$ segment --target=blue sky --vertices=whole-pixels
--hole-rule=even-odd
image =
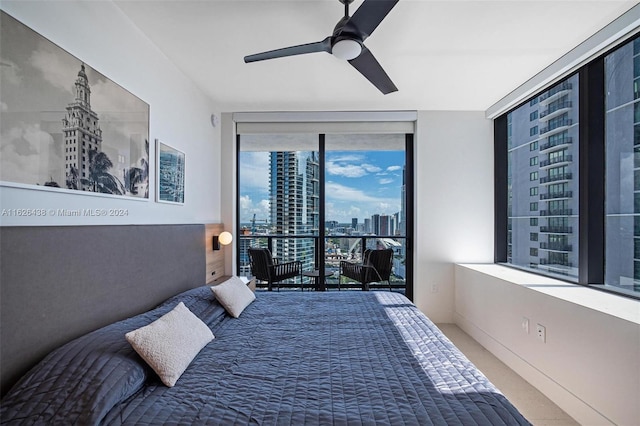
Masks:
[[[343,223],[350,223],[352,218],[357,217],[359,223],[375,214],[393,214],[400,211],[402,178],[402,170],[405,160],[405,151],[326,151],[326,220],[333,220]],[[269,218],[269,154],[265,152],[241,152],[240,173],[241,186],[240,209],[240,222],[249,222],[255,212],[257,220]]]

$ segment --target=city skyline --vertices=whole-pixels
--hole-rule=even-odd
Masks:
[[[351,223],[353,218],[358,218],[358,224],[375,214],[391,216],[401,211],[402,169],[404,165],[405,151],[375,151],[327,151],[325,164],[326,221],[336,221],[340,223]],[[251,151],[240,153],[240,223],[250,223],[255,215],[257,222],[263,224],[270,219],[269,184],[269,152],[260,152]]]

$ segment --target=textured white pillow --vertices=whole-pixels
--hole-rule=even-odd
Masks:
[[[158,375],[164,384],[169,387],[173,387],[182,374],[202,348],[208,344],[215,337],[207,325],[203,322],[186,307],[182,301],[174,309],[148,325],[125,334],[126,339],[136,351]]]
[[[243,281],[239,278],[234,276],[222,283],[211,287],[212,290],[216,298],[229,314],[235,318],[238,318],[245,308],[255,300],[255,295]]]

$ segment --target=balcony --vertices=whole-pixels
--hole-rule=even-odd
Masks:
[[[572,89],[572,84],[565,81],[539,96],[539,103],[542,105],[547,105],[555,100],[560,98],[565,95],[569,94]]]
[[[556,147],[561,147],[566,146],[570,144],[572,144],[572,137],[562,137],[564,138],[559,138],[553,141],[551,141],[545,144],[540,145],[540,152],[543,153],[543,152]]]
[[[540,134],[541,136],[548,133],[552,132],[557,133],[561,131],[569,128],[573,123],[573,119],[564,119],[553,123],[550,123],[548,127],[540,128]]]
[[[339,269],[340,261],[344,260],[361,261],[363,251],[367,248],[390,247],[394,249],[394,256],[391,280],[391,287],[396,291],[406,289],[405,265],[406,241],[406,236],[361,235],[355,236],[325,236],[325,256],[318,256],[320,239],[317,235],[244,234],[239,236],[238,251],[239,275],[247,276],[251,275],[248,253],[248,247],[259,247],[268,248],[280,262],[302,261],[303,271],[324,270],[324,277],[320,277],[319,281],[323,279],[327,290],[337,289],[340,278],[340,289],[361,288],[361,284],[339,276]],[[280,288],[300,289],[300,278],[295,278],[279,284]],[[370,289],[389,289],[386,281],[382,283],[370,283]],[[304,277],[304,288],[308,289],[313,287],[313,278]],[[266,288],[266,283],[259,282],[255,285],[259,288]]]
[[[560,102],[549,106],[546,110],[541,111],[539,115],[539,121],[547,121],[557,116],[558,116],[572,108],[572,101],[563,101],[565,102]]]
[[[559,165],[562,163],[569,163],[573,161],[572,159],[572,155],[563,155],[565,156],[556,157],[540,161],[539,163],[539,167],[541,168],[545,168],[554,165]]]
[[[540,194],[540,199],[543,200],[555,199],[570,198],[572,197],[572,191],[559,191],[555,192],[552,192],[548,193]]]
[[[572,250],[572,246],[571,244],[563,243],[547,243],[544,242],[540,243],[540,249],[545,250],[552,251],[567,252],[571,252]]]
[[[547,176],[540,178],[540,184],[546,184],[548,183],[562,181],[567,180],[571,180],[572,178],[572,173],[568,172],[570,173],[561,173],[556,175],[548,176]]]
[[[538,229],[540,233],[563,234],[571,234],[572,232],[572,227],[568,226],[542,226]]]
[[[550,210],[541,210],[540,212],[540,216],[571,216],[572,214],[572,209],[552,209]]]

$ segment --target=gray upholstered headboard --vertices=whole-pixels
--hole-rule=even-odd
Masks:
[[[31,367],[53,349],[74,338],[113,322],[148,310],[174,294],[205,284],[205,225],[129,225],[124,226],[4,227],[0,227],[0,375],[2,396]]]

